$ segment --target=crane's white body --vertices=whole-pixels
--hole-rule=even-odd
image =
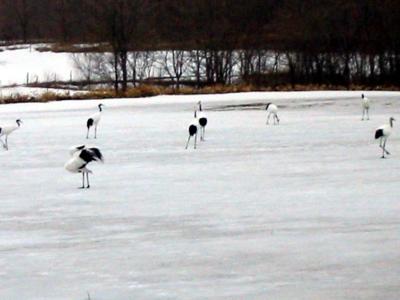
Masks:
[[[375,139],[380,139],[380,143],[379,147],[382,148],[382,158],[385,158],[385,154],[390,155],[390,152],[386,150],[386,144],[388,137],[392,134],[393,128],[393,121],[395,121],[395,119],[391,117],[389,120],[389,124],[386,124],[381,126],[376,129],[375,134]]]
[[[75,146],[70,148],[70,155],[71,157],[64,166],[66,170],[72,173],[81,173],[82,171],[82,167],[89,171],[91,171],[84,167],[88,163],[81,158],[79,156],[82,150],[86,148],[85,146],[79,146],[75,147]]]
[[[279,120],[280,122],[278,115],[278,108],[275,104],[269,103],[268,102],[266,109],[268,113],[267,122],[266,121],[267,126],[269,124],[269,120],[272,114],[273,117],[274,125],[277,124],[279,124]]]
[[[104,107],[103,103],[98,105],[99,111],[93,114],[88,118],[87,123],[87,135],[86,137],[88,140],[89,136],[89,132],[91,127],[94,126],[95,134],[94,132],[94,137],[96,140],[97,136],[97,127],[101,119],[102,113],[102,107]]]
[[[362,94],[362,109],[363,111],[362,116],[362,120],[364,120],[364,116],[367,116],[367,120],[369,120],[369,114],[370,104],[370,100]]]
[[[20,124],[23,123],[19,120],[16,120],[16,124],[3,126],[0,126],[0,142],[2,143],[4,149],[8,150],[8,136],[13,132],[20,128]],[[4,135],[5,139],[4,141],[1,139]]]
[[[71,157],[64,166],[66,170],[72,173],[82,173],[82,185],[81,189],[85,187],[85,173],[87,180],[87,188],[90,188],[89,180],[89,176],[88,174],[93,172],[86,166],[92,161],[103,162],[103,158],[101,152],[96,148],[88,148],[84,145],[80,146],[75,146],[70,148],[70,153]],[[81,154],[84,152],[85,156]]]
[[[207,115],[202,111],[200,111],[197,113],[197,117],[200,121],[201,118],[203,118],[207,119]]]
[[[89,118],[93,119],[94,125],[97,126],[101,119],[102,112],[98,111],[100,112],[97,112],[91,115]]]

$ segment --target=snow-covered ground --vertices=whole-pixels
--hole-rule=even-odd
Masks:
[[[35,45],[22,45],[10,47],[0,47],[0,98],[4,97],[21,96],[38,97],[44,93],[49,92],[60,94],[72,94],[76,92],[84,92],[71,89],[55,89],[37,88],[23,87],[27,82],[32,83],[50,82],[55,80],[62,81],[67,81],[71,79],[80,79],[81,75],[75,67],[71,53],[40,52],[36,49],[47,45],[37,44]]]
[[[66,81],[70,79],[71,73],[74,79],[78,75],[78,71],[75,69],[71,54],[67,53],[41,52],[37,51],[36,48],[44,45],[35,45],[31,46],[27,45],[23,45],[20,47],[16,47],[19,49],[11,50],[7,48],[1,48],[0,55],[0,86],[4,86],[16,84],[26,84],[28,75],[29,82],[46,82],[54,80],[54,79]]]
[[[99,101],[73,101],[0,106],[0,125],[21,118],[24,126],[9,138],[10,152],[0,150],[1,177],[0,210],[0,299],[24,299],[79,300],[88,299],[88,291],[92,300],[163,299],[400,299],[400,229],[399,214],[400,143],[397,124],[387,146],[392,156],[384,160],[373,136],[375,128],[393,116],[400,121],[399,93],[371,92],[366,94],[372,99],[371,121],[361,122],[360,92],[310,92],[306,93],[258,93],[223,95],[160,97],[130,100],[102,100],[106,106],[99,130],[99,139],[88,141],[103,150],[105,165],[92,165],[91,190],[79,190],[81,176],[64,171],[63,165],[69,157],[68,147],[85,142],[85,124],[87,116],[94,112]],[[184,150],[188,124],[191,120],[193,106],[201,98],[209,118],[205,142],[196,150]],[[257,106],[240,108],[241,104],[264,103],[271,100],[280,106],[281,126],[265,126],[266,113]]]

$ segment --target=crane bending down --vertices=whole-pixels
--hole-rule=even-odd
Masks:
[[[268,125],[269,124],[269,120],[271,115],[273,116],[274,125],[275,125],[277,121],[278,126],[279,125],[280,120],[277,114],[278,112],[278,108],[275,104],[269,103],[267,103],[266,107],[266,111],[269,112],[267,119],[267,120],[266,124]]]
[[[382,157],[380,158],[385,158],[385,154],[390,155],[390,152],[386,150],[386,143],[388,138],[391,134],[393,127],[393,123],[395,120],[392,116],[389,120],[389,124],[387,124],[383,125],[378,128],[377,129],[375,133],[375,139],[380,139],[380,143],[379,147],[382,148]]]
[[[16,125],[3,126],[0,126],[0,142],[2,143],[4,149],[8,150],[8,137],[11,133],[20,128],[22,121],[19,119],[18,119],[14,122],[16,122]],[[3,136],[5,136],[5,140],[4,142],[1,138]]]
[[[86,167],[91,161],[103,162],[104,160],[102,154],[98,148],[88,148],[84,145],[80,146],[75,146],[70,148],[70,152],[71,158],[65,165],[65,169],[70,172],[75,173],[82,173],[82,189],[85,188],[85,174],[86,176],[87,184],[86,188],[90,188],[89,177],[89,173],[94,173]]]
[[[95,128],[95,132],[94,137],[96,140],[97,136],[97,126],[101,119],[101,116],[102,110],[104,106],[103,104],[99,104],[98,107],[99,111],[91,115],[87,121],[87,135],[86,137],[88,140],[89,136],[89,132],[91,127],[94,126]]]

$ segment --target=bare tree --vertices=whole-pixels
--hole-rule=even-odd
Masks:
[[[175,84],[176,88],[179,89],[180,87],[180,80],[185,71],[188,69],[188,63],[190,59],[190,58],[186,53],[185,51],[181,50],[171,50],[169,51],[165,51],[164,58],[164,69]]]

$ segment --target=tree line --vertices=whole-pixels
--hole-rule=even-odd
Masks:
[[[113,81],[115,89],[124,91],[137,77],[136,63],[143,64],[142,54],[164,49],[169,54],[164,56],[169,60],[162,69],[179,86],[181,78],[189,74],[187,82],[196,85],[232,83],[238,77],[242,81],[263,85],[296,84],[322,84],[343,85],[360,84],[373,86],[380,85],[400,85],[400,2],[396,0],[189,0],[1,0],[0,5],[0,39],[4,41],[76,43],[106,43],[108,55],[89,57],[92,62],[95,58],[100,66],[106,62],[110,66],[108,74]]]

